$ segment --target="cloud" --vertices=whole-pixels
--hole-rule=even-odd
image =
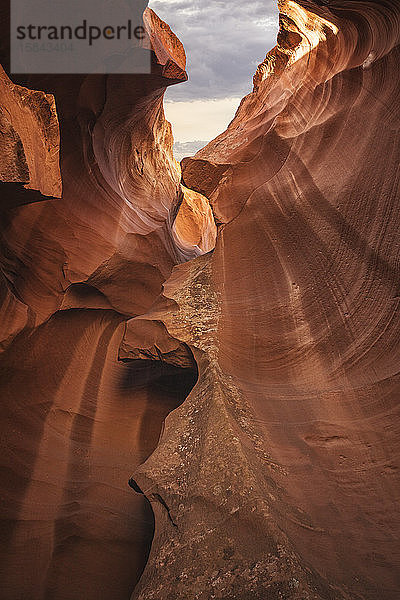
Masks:
[[[149,5],[160,17],[168,23],[184,45],[188,60],[189,82],[174,86],[168,91],[167,99],[183,101],[204,99],[204,100],[241,97],[252,90],[252,76],[258,64],[264,59],[266,52],[275,45],[278,28],[278,12],[276,0],[254,0],[247,2],[239,0],[150,0]]]
[[[207,143],[207,141],[194,140],[196,141],[182,142],[178,142],[180,141],[174,143],[174,156],[176,160],[181,161],[185,157],[193,156],[197,151],[204,147]]]
[[[225,129],[234,115],[240,103],[240,98],[225,98],[221,99],[188,101],[178,101],[166,102],[164,106],[166,117],[172,124],[174,138],[180,142],[190,142],[194,140],[211,140]],[[205,145],[203,143],[199,148]]]

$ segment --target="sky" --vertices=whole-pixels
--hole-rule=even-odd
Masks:
[[[187,70],[190,81],[170,87],[166,95],[165,111],[168,120],[172,123],[175,140],[179,142],[191,142],[197,140],[209,141],[224,130],[233,117],[242,97],[252,90],[252,77],[259,63],[264,59],[267,52],[275,46],[278,29],[278,17],[277,0],[252,0],[248,3],[244,0],[150,0],[149,5],[171,28],[183,43],[187,57]]]

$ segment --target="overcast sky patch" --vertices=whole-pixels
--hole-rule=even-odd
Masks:
[[[264,59],[267,52],[275,45],[278,28],[278,12],[276,0],[254,0],[250,3],[241,0],[150,0],[149,5],[160,17],[168,23],[184,45],[187,54],[189,82],[170,87],[166,99],[183,101],[192,100],[203,100],[241,97],[250,92],[252,88],[252,77],[259,63]]]
[[[211,140],[220,133],[225,130],[235,113],[240,102],[240,98],[226,98],[224,99],[211,100],[181,101],[166,102],[164,106],[166,117],[173,125],[173,131],[175,139],[181,142],[189,142],[197,139],[206,140]]]

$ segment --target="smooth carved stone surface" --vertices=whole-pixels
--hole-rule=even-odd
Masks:
[[[179,164],[173,159],[171,126],[164,118],[162,102],[166,86],[186,80],[184,48],[171,31],[155,14],[148,10],[143,17],[151,40],[152,74],[141,76],[34,76],[12,80],[2,72],[0,83],[2,133],[0,162],[2,227],[0,253],[1,344],[0,367],[2,409],[1,431],[2,499],[1,524],[2,540],[0,597],[5,600],[128,599],[145,566],[154,530],[154,518],[148,500],[127,486],[133,469],[147,458],[157,445],[166,415],[183,401],[196,381],[197,369],[190,350],[160,326],[164,341],[158,339],[162,360],[151,360],[151,354],[131,354],[129,364],[118,359],[126,321],[149,310],[175,265],[202,254],[201,242],[190,233],[193,226],[199,239],[210,240],[212,212],[202,199],[207,220],[201,221],[201,210],[186,228],[182,215],[179,240],[173,225],[184,195]]]
[[[134,475],[141,488],[162,497],[169,510],[155,500],[156,530],[150,558],[133,598],[262,599],[266,598],[396,600],[400,592],[399,498],[399,218],[399,6],[397,2],[287,2],[280,2],[281,28],[277,45],[256,72],[254,92],[244,99],[228,130],[183,164],[184,184],[209,197],[219,228],[215,252],[178,267],[164,287],[165,308],[160,302],[148,317],[164,323],[171,334],[191,347],[199,366],[199,381],[185,403],[168,417],[158,449]]]
[[[4,532],[8,542],[1,577],[4,600],[39,599],[228,600],[398,600],[400,588],[399,439],[399,166],[400,7],[396,1],[281,1],[278,43],[255,72],[253,93],[244,98],[229,128],[192,158],[183,160],[182,173],[172,154],[172,134],[161,107],[165,86],[185,80],[184,50],[174,35],[150,10],[144,14],[153,64],[149,77],[107,77],[35,78],[13,84],[55,99],[60,136],[61,197],[46,198],[40,185],[27,191],[20,182],[36,181],[29,159],[31,135],[21,135],[19,102],[10,102],[11,117],[4,125],[8,151],[4,153],[5,205],[1,252],[3,353],[0,358],[3,403]]]
[[[174,222],[174,230],[177,239],[177,243],[183,246],[187,245],[190,253],[195,246],[199,249],[199,253],[207,253],[215,248],[217,229],[215,223],[213,214],[207,198],[199,193],[182,186],[183,198],[178,213]]]
[[[7,345],[15,334],[27,328],[40,325],[60,308],[80,306],[111,308],[130,317],[146,311],[160,292],[163,281],[169,276],[174,265],[202,253],[188,227],[178,240],[173,229],[175,217],[184,195],[180,182],[180,167],[171,154],[173,141],[170,124],[165,120],[162,105],[166,86],[186,80],[184,48],[167,26],[152,11],[145,11],[145,22],[153,47],[152,74],[142,76],[30,76],[21,83],[46,92],[36,92],[14,84],[4,75],[0,82],[4,109],[8,117],[5,130],[12,158],[9,154],[2,155],[3,191],[3,205],[6,209],[3,231],[2,273],[5,279],[2,293],[7,303],[7,323],[2,325],[0,344]],[[211,212],[208,205],[206,218],[195,227],[201,239],[203,226],[207,249],[211,249]],[[33,193],[9,182],[25,180],[42,195]],[[77,283],[82,293],[76,299]],[[60,152],[60,168],[56,161]],[[83,296],[83,285],[88,288]]]

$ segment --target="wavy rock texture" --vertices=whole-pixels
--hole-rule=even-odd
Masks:
[[[193,158],[183,160],[184,185],[208,196],[220,227],[215,252],[178,267],[164,288],[164,299],[150,317],[164,322],[172,335],[191,346],[199,366],[199,381],[186,402],[167,418],[165,433],[155,453],[134,476],[149,498],[161,495],[170,511],[155,503],[156,531],[149,562],[133,599],[169,598],[223,599],[310,598],[398,599],[400,589],[398,441],[399,348],[399,221],[398,217],[399,133],[399,7],[397,2],[287,2],[280,2],[281,24],[277,47],[269,53],[254,77],[254,91],[244,99],[228,129]]]
[[[186,227],[181,211],[187,195],[180,183],[180,165],[173,159],[171,126],[164,118],[162,103],[166,86],[186,80],[184,49],[170,30],[151,10],[144,14],[152,55],[152,74],[141,76],[37,76],[13,81],[4,73],[0,76],[3,126],[1,169],[2,184],[1,289],[1,347],[0,365],[3,408],[2,429],[2,532],[7,544],[2,556],[1,597],[5,599],[72,599],[129,598],[146,562],[154,529],[154,517],[147,499],[132,492],[127,483],[135,465],[142,463],[156,447],[165,416],[185,399],[196,379],[197,369],[190,350],[183,346],[184,364],[171,360],[155,362],[150,355],[137,355],[127,364],[117,359],[127,320],[148,311],[175,265],[201,254],[212,246],[216,230],[209,203],[197,193],[196,213]],[[168,349],[174,343],[160,323]]]
[[[192,158],[183,160],[183,183],[171,151],[172,137],[161,108],[165,86],[185,79],[183,49],[168,28],[149,10],[145,14],[153,55],[153,73],[147,77],[69,78],[9,82],[4,76],[2,96],[12,109],[5,125],[8,152],[4,156],[5,201],[2,252],[4,331],[1,367],[4,374],[5,496],[8,547],[2,584],[4,598],[129,598],[133,600],[194,599],[397,600],[400,590],[399,499],[399,257],[398,230],[400,9],[397,2],[332,1],[317,2],[282,0],[278,43],[255,72],[253,91],[242,103],[227,130]],[[46,198],[31,158],[42,122],[25,132],[21,110],[35,113],[38,102],[51,108],[52,152],[57,153],[57,119],[60,130],[61,197]],[[20,95],[34,95],[25,108]]]

